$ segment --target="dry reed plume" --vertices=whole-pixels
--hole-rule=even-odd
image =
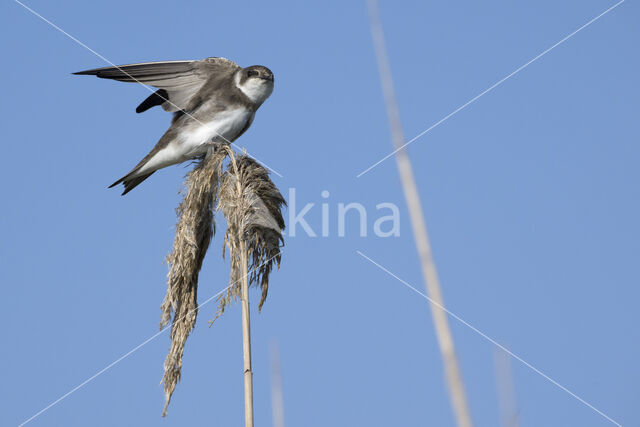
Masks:
[[[279,266],[281,257],[280,250],[284,225],[281,208],[285,201],[263,167],[245,154],[236,157],[227,144],[217,144],[201,159],[187,176],[185,182],[186,193],[177,210],[178,220],[172,253],[166,258],[169,265],[167,294],[161,306],[162,314],[161,327],[165,327],[173,318],[171,329],[171,346],[164,365],[163,383],[166,400],[162,415],[165,416],[172,395],[181,376],[182,360],[185,342],[195,325],[198,311],[197,297],[198,275],[211,240],[215,232],[214,211],[221,210],[226,218],[228,226],[225,236],[225,244],[229,250],[231,261],[230,283],[226,293],[221,295],[216,318],[222,314],[231,300],[241,295],[240,287],[244,277],[261,288],[262,294],[259,306],[261,308],[267,295],[269,275],[274,265]],[[243,268],[241,260],[243,256],[252,261]]]
[[[230,253],[231,273],[230,281],[233,285],[229,287],[225,295],[220,297],[217,317],[221,315],[230,301],[240,296],[240,289],[242,269],[240,265],[241,245],[246,243],[246,250],[250,258],[249,268],[250,272],[249,283],[260,286],[262,292],[259,304],[260,311],[268,294],[269,274],[275,263],[278,267],[281,259],[280,246],[283,241],[281,232],[285,227],[281,209],[285,202],[283,197],[268,176],[268,172],[256,161],[244,154],[236,158],[230,148],[226,147],[232,160],[221,180],[219,199],[219,205],[228,223],[228,227],[225,236],[225,244]]]

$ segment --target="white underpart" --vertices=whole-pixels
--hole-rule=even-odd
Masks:
[[[240,84],[240,73],[237,73],[235,77],[235,84],[251,101],[262,104],[271,94],[273,90],[273,82],[255,77],[248,78],[244,83]]]
[[[208,144],[214,141],[233,141],[241,130],[247,123],[252,113],[244,108],[231,110],[218,114],[212,121],[205,123],[196,123],[192,126],[187,128],[173,141],[166,147],[160,151],[135,173],[137,176],[188,160],[206,152]]]

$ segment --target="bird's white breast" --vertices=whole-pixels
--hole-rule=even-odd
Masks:
[[[230,142],[234,140],[238,134],[246,125],[252,113],[243,108],[241,108],[227,111],[217,114],[215,118],[207,122],[198,122],[187,128],[180,134],[178,143],[181,145],[185,153],[198,152],[206,150],[205,144],[210,143],[212,140],[222,142]]]
[[[232,142],[238,135],[251,119],[251,112],[243,108],[218,113],[214,118],[207,122],[195,121],[189,126],[185,127],[174,140],[161,150],[142,167],[137,171],[139,175],[188,160],[206,152],[208,143],[213,141],[222,142]]]

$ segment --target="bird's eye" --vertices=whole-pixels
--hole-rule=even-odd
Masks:
[[[247,73],[247,77],[257,76],[258,74],[258,72],[254,70],[249,70]]]

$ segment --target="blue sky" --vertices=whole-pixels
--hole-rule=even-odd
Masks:
[[[281,269],[273,274],[269,297],[261,314],[252,315],[256,425],[270,425],[269,342],[279,342],[287,426],[454,425],[427,301],[355,253],[359,250],[420,290],[423,284],[395,163],[391,158],[358,179],[356,175],[392,150],[364,2],[109,2],[50,2],[35,0],[24,3],[115,64],[224,56],[244,66],[263,63],[274,71],[277,87],[239,143],[283,176],[272,178],[286,196],[295,187],[298,206],[315,203],[305,219],[319,231],[322,202],[329,204],[330,236],[311,238],[300,232],[286,239]],[[448,308],[622,425],[639,425],[640,337],[638,323],[640,232],[638,117],[638,3],[629,0],[412,144],[409,148]],[[164,258],[171,248],[179,187],[187,168],[179,165],[159,172],[124,198],[106,187],[133,166],[157,142],[171,118],[158,108],[137,116],[133,109],[149,94],[143,86],[70,75],[74,71],[109,65],[11,0],[1,3],[4,160],[0,173],[3,201],[0,279],[3,285],[3,349],[0,366],[0,425],[17,425],[157,332],[166,284]],[[414,136],[610,7],[615,1],[383,2],[381,13],[406,138]],[[216,305],[201,307],[198,325],[187,344],[182,378],[165,419],[159,418],[164,398],[159,383],[169,342],[165,333],[32,421],[31,426],[193,425],[240,425],[242,421],[242,360],[240,310],[236,304],[209,329]],[[520,426],[604,426],[612,423],[516,360],[512,363]],[[461,323],[451,322],[475,426],[500,425],[494,360],[495,346]],[[395,203],[400,209],[400,237],[360,237],[356,215],[348,216],[346,237],[337,236],[337,204],[353,202],[366,206],[371,231],[378,203]],[[229,265],[221,259],[222,235],[214,238],[201,275],[199,295],[201,302],[226,286]]]

